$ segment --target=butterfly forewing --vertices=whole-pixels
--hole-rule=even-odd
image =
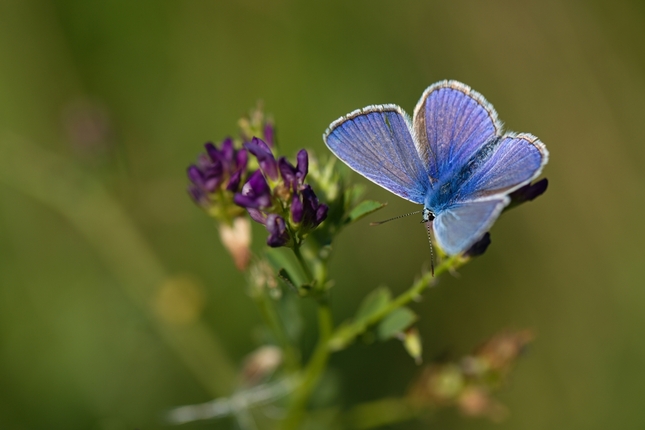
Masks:
[[[380,106],[372,106],[353,112],[331,124],[323,137],[330,150],[351,168],[372,181],[399,196],[416,203],[423,203],[428,187],[428,176],[416,149],[410,128],[410,123],[401,109],[394,105],[384,105]]]
[[[457,169],[468,161],[471,156],[487,142],[498,135],[501,129],[495,110],[481,95],[464,84],[454,81],[441,81],[429,87],[423,94],[414,111],[414,130],[417,137],[420,153],[430,176],[435,180],[446,179]]]

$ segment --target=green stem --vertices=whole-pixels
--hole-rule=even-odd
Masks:
[[[283,423],[283,429],[288,430],[294,430],[298,428],[305,414],[307,403],[313,390],[318,382],[324,371],[331,351],[328,347],[328,343],[333,329],[333,325],[331,313],[329,306],[326,300],[320,300],[318,311],[319,331],[319,338],[315,349],[305,369],[298,387],[293,394],[292,400],[288,408],[286,417]]]
[[[329,347],[332,349],[340,349],[350,343],[368,327],[375,324],[396,309],[401,307],[420,296],[420,295],[432,282],[434,278],[439,276],[449,270],[454,269],[463,264],[464,259],[460,256],[455,256],[446,259],[435,269],[434,276],[430,273],[425,274],[406,291],[394,299],[389,304],[373,314],[365,320],[357,321],[338,329],[331,337]]]
[[[300,248],[300,244],[296,243],[292,249],[305,274],[307,278],[307,281],[311,283],[314,279],[314,278],[310,269],[307,263],[304,259],[301,253]]]

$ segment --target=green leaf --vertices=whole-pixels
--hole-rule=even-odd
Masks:
[[[267,247],[264,252],[268,262],[283,280],[285,274],[290,283],[296,286],[299,286],[306,283],[307,281],[306,277],[295,259],[291,254],[291,251],[286,248],[269,248]]]
[[[370,293],[363,299],[353,319],[341,324],[337,329],[334,337],[330,339],[329,346],[331,350],[336,351],[343,349],[353,342],[358,335],[365,332],[368,320],[377,313],[383,310],[391,302],[391,293],[387,287],[381,286]]]
[[[402,308],[399,308],[393,311],[382,320],[378,327],[377,331],[378,335],[381,340],[387,340],[404,331],[413,323],[416,321],[417,317],[413,311],[406,307]]]
[[[359,201],[366,191],[366,187],[362,184],[354,184],[345,191],[345,208],[347,211],[351,207],[355,206]]]
[[[351,210],[345,221],[346,224],[352,223],[359,220],[368,215],[386,206],[386,203],[382,203],[370,200],[366,200],[361,202]]]
[[[359,307],[354,318],[356,322],[366,321],[373,315],[388,305],[391,299],[391,293],[387,287],[382,286],[373,291],[364,298]]]

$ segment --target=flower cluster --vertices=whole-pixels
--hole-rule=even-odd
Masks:
[[[247,209],[249,214],[253,220],[266,226],[269,233],[267,244],[272,247],[289,246],[297,245],[307,233],[322,223],[327,216],[328,206],[319,202],[317,197],[310,185],[304,183],[308,170],[309,164],[307,151],[303,149],[298,153],[296,166],[292,165],[284,156],[276,160],[268,144],[258,138],[254,138],[243,146],[257,159],[260,169],[252,174],[239,193],[235,194],[234,202],[238,205]]]
[[[221,221],[231,224],[232,220],[243,213],[242,209],[230,204],[236,192],[240,191],[240,185],[247,174],[248,154],[245,149],[235,149],[232,138],[223,140],[220,149],[212,143],[205,144],[206,153],[200,154],[196,164],[189,166],[187,173],[191,184],[188,189],[189,193],[195,202],[204,208],[213,216]]]
[[[194,201],[225,226],[233,226],[236,220],[247,212],[253,220],[264,225],[270,233],[266,243],[272,247],[299,245],[307,233],[322,223],[327,216],[328,206],[319,202],[311,186],[304,182],[309,170],[309,154],[303,149],[298,153],[296,166],[292,165],[284,156],[277,160],[272,151],[275,146],[275,130],[272,123],[265,121],[263,116],[256,111],[247,119],[241,120],[241,148],[237,149],[232,138],[225,139],[219,147],[210,142],[205,145],[206,152],[200,155],[196,163],[190,166],[187,171],[190,183],[188,190]],[[249,138],[251,132],[263,136]]]

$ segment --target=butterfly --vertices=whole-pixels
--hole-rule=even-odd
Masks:
[[[509,193],[529,183],[538,176],[548,161],[549,154],[544,144],[535,136],[525,133],[504,132],[493,106],[480,94],[464,84],[453,80],[434,83],[423,92],[411,119],[399,106],[391,104],[369,106],[352,112],[334,121],[324,133],[323,138],[328,148],[353,170],[400,197],[423,206],[422,212],[423,220],[434,233],[435,240],[446,255],[457,255],[466,251],[483,237],[510,201]]]

